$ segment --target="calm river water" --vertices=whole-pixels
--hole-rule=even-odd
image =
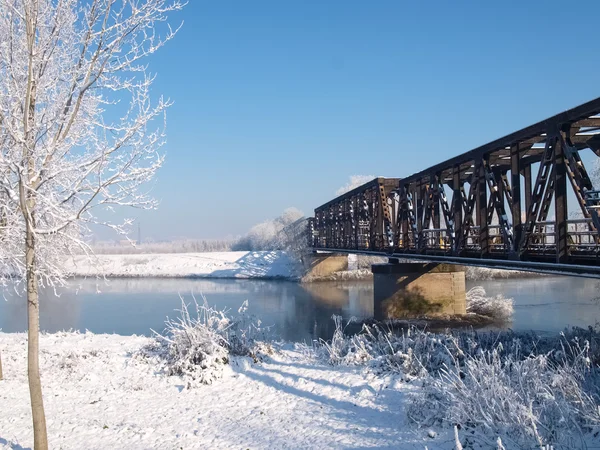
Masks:
[[[191,294],[204,294],[209,304],[235,312],[246,299],[250,302],[248,312],[261,319],[264,325],[272,325],[275,333],[286,340],[309,341],[316,337],[329,337],[333,330],[332,315],[367,317],[372,314],[372,282],[327,282],[302,285],[293,282],[242,280],[131,279],[115,279],[107,283],[88,280],[74,280],[70,288],[62,291],[59,298],[44,292],[41,301],[41,329],[51,332],[71,329],[99,333],[136,334],[149,335],[151,329],[162,331],[165,317],[175,317],[181,305],[180,295],[188,302],[192,300]],[[588,326],[600,322],[600,282],[596,280],[561,277],[468,282],[468,287],[482,285],[490,296],[498,294],[514,298],[515,310],[512,323],[507,326],[515,330],[558,331],[568,326]],[[5,292],[6,301],[0,298],[0,329],[5,332],[23,332],[26,328],[26,302],[9,292]]]

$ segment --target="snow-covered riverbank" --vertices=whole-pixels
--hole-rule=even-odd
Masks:
[[[131,336],[59,333],[41,336],[41,367],[51,448],[74,449],[169,449],[236,448],[267,449],[356,448],[449,449],[454,447],[448,432],[428,435],[428,429],[418,429],[408,423],[404,409],[408,398],[419,387],[401,381],[398,377],[376,377],[359,367],[335,367],[317,362],[289,344],[262,363],[253,365],[249,359],[237,358],[227,368],[223,377],[211,385],[185,389],[181,379],[160,374],[152,360],[134,356],[151,338]],[[0,450],[30,448],[33,444],[26,373],[26,338],[24,334],[0,334],[5,380],[0,383]]]
[[[71,276],[82,277],[98,276],[115,277],[161,277],[216,278],[297,279],[301,274],[297,264],[289,255],[281,251],[258,251],[256,252],[222,252],[200,253],[99,255],[91,258],[79,256],[67,261],[66,270]]]
[[[371,448],[432,449],[545,448],[546,443],[557,448],[595,448],[600,432],[599,331],[575,329],[554,336],[529,333],[433,333],[413,328],[398,332],[368,326],[358,335],[344,334],[346,324],[336,317],[336,331],[332,340],[311,345],[282,343],[267,339],[260,324],[240,310],[241,315],[229,317],[205,305],[194,314],[183,311],[180,320],[167,321],[167,339],[65,332],[40,336],[40,360],[51,448],[74,449],[126,448],[131,449],[262,448]],[[31,448],[32,437],[26,369],[27,335],[0,333],[0,341],[5,379],[0,384],[0,450]],[[455,431],[463,446],[456,445],[451,428]],[[499,437],[507,445],[495,446]]]
[[[235,252],[129,254],[102,254],[90,258],[82,256],[69,259],[66,263],[66,272],[75,277],[88,277],[103,276],[111,278],[119,278],[162,277],[167,278],[227,278],[250,279],[282,279],[299,280],[305,275],[302,265],[284,251],[241,251]],[[372,278],[370,264],[386,262],[385,258],[362,257],[362,263],[352,270],[337,272],[321,278],[306,277],[302,281],[339,281],[368,280]],[[474,267],[466,267],[466,277],[470,280],[480,280],[502,278],[514,278],[540,276],[539,274]]]

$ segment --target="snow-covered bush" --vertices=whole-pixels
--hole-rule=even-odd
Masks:
[[[514,311],[512,298],[506,298],[501,295],[497,295],[494,297],[487,296],[485,289],[481,286],[476,286],[469,290],[466,295],[466,309],[468,313],[473,313],[489,317],[499,321],[505,321],[510,320]]]
[[[499,350],[502,355],[519,354],[524,358],[533,355],[549,355],[555,363],[567,353],[564,349],[564,342],[588,342],[590,363],[593,367],[600,366],[600,329],[588,328],[574,328],[563,331],[560,335],[538,335],[532,332],[500,331],[502,332],[467,330],[449,330],[444,333],[435,333],[413,326],[400,329],[393,329],[389,326],[378,324],[363,324],[359,333],[346,334],[346,329],[356,320],[352,318],[344,325],[342,318],[334,315],[335,330],[331,341],[320,340],[314,343],[312,351],[315,357],[334,365],[370,365],[385,371],[399,371],[397,364],[381,365],[382,361],[393,361],[399,351],[417,359],[416,366],[429,374],[436,374],[447,365],[454,364],[457,359],[461,364],[468,356],[474,357],[483,351]],[[418,369],[408,374],[424,373]]]
[[[430,425],[434,423],[459,424],[469,437],[469,443],[491,448],[499,435],[510,448],[539,448],[545,445],[551,445],[555,448],[584,448],[586,438],[597,438],[600,432],[600,390],[598,384],[600,380],[598,367],[591,364],[589,343],[575,340],[571,342],[564,341],[559,351],[547,354],[523,355],[516,345],[508,355],[500,344],[494,349],[481,351],[474,355],[468,355],[462,360],[454,359],[453,363],[426,380],[424,395],[417,397],[408,410],[408,415],[422,425]]]
[[[229,362],[228,343],[226,339],[226,333],[230,325],[230,319],[222,312],[208,306],[205,299],[201,306],[194,298],[195,316],[190,314],[188,307],[183,300],[180,317],[166,320],[165,335],[155,334],[158,353],[166,360],[166,371],[168,375],[178,375],[186,378],[189,386],[196,382],[208,385],[221,376],[223,366]]]
[[[193,296],[193,306],[196,310],[191,314],[188,306],[183,299],[179,317],[175,319],[166,318],[164,334],[155,333],[155,342],[143,350],[144,355],[156,355],[165,362],[165,372],[169,375],[183,376],[189,388],[196,384],[209,384],[221,377],[224,367],[229,363],[232,356],[250,356],[256,361],[261,353],[272,351],[268,341],[268,327],[262,327],[260,321],[254,321],[252,317],[246,314],[248,304],[247,300],[238,311],[239,317],[228,316],[227,311],[221,311],[209,306],[205,297],[200,305]]]
[[[329,363],[334,365],[343,364],[352,364],[357,362],[362,363],[368,357],[368,353],[364,353],[360,347],[355,345],[354,339],[345,335],[345,329],[342,317],[334,314],[332,318],[335,324],[335,329],[331,341],[320,340],[320,344],[321,354],[326,357]],[[347,327],[357,319],[352,318],[346,324]]]
[[[227,330],[227,340],[230,353],[235,356],[250,356],[255,362],[260,360],[262,354],[270,354],[273,350],[271,343],[273,337],[270,326],[263,326],[262,321],[254,316],[247,314],[248,308],[248,301],[246,300],[238,310],[238,315],[230,318],[230,326]]]

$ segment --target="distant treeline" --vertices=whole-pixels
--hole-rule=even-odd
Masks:
[[[101,242],[93,244],[92,247],[96,254],[126,254],[149,253],[194,253],[230,251],[237,240],[189,240],[177,240],[165,242],[152,242],[133,245],[129,243],[121,242],[116,243],[112,242]]]
[[[284,250],[295,250],[299,243],[293,241],[302,240],[301,245],[306,238],[296,236],[303,225],[299,220],[303,217],[303,213],[294,208],[288,208],[281,215],[274,219],[263,222],[252,227],[244,236],[233,239],[207,240],[198,240],[190,239],[159,242],[151,242],[134,245],[126,242],[95,242],[92,247],[96,254],[125,254],[148,253],[194,253],[236,251],[261,251]],[[296,227],[292,226],[297,223]]]

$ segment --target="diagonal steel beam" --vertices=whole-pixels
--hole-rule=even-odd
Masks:
[[[528,242],[536,224],[536,222],[543,199],[549,176],[552,167],[554,152],[554,147],[557,139],[555,135],[554,137],[547,139],[542,161],[541,161],[529,206],[527,211],[526,222],[523,228],[523,232],[519,248],[519,254],[523,254],[527,249]]]
[[[560,139],[560,143],[564,149],[567,174],[584,217],[591,220],[592,231],[596,231],[600,230],[600,221],[597,210],[588,208],[585,199],[586,192],[593,191],[594,187],[583,162],[581,159],[578,151],[565,136],[561,132]]]
[[[484,172],[487,183],[490,190],[490,199],[492,206],[498,217],[498,221],[502,232],[504,244],[506,250],[512,249],[514,245],[512,227],[508,220],[504,204],[504,197],[501,196],[499,191],[502,180],[497,180],[496,175],[490,167],[488,162],[484,160],[483,163]]]
[[[478,182],[478,168],[476,165],[473,169],[469,183],[469,192],[468,197],[466,194],[464,199],[465,207],[464,205],[465,212],[463,220],[462,231],[460,238],[457,242],[456,253],[460,253],[460,251],[464,250],[468,241],[468,236],[472,226],[474,225],[473,214],[475,209],[477,188]],[[464,192],[464,186],[463,188],[463,194]]]

